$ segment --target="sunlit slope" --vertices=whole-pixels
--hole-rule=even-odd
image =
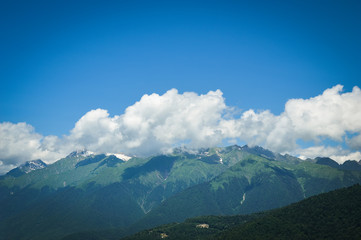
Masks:
[[[332,168],[328,166],[320,165],[309,162],[288,163],[271,160],[251,154],[249,154],[240,161],[212,180],[187,189],[166,200],[157,208],[152,211],[141,220],[135,224],[134,231],[141,228],[147,228],[166,223],[177,221],[182,221],[190,217],[205,215],[219,215],[246,214],[280,207],[303,199],[310,196],[361,182],[361,172],[357,171],[344,171]]]
[[[108,228],[124,229],[123,234],[174,221],[182,221],[188,217],[213,214],[222,215],[250,213],[280,207],[316,194],[360,182],[360,171],[351,171],[338,169],[301,160],[294,157],[274,153],[259,147],[252,148],[248,147],[231,146],[224,148],[199,149],[195,151],[176,149],[173,153],[145,158],[134,157],[127,162],[112,155],[102,154],[96,155],[76,152],[48,166],[17,177],[5,176],[0,183],[0,239],[57,239],[72,233],[91,230],[100,230]]]
[[[100,155],[80,156],[72,154],[47,167],[19,177],[7,177],[0,182],[0,189],[1,193],[0,202],[1,206],[0,213],[0,227],[3,237],[22,239],[22,237],[33,239],[44,239],[60,237],[73,232],[91,229],[99,229],[113,227],[125,227],[133,223],[169,197],[191,186],[208,181],[226,170],[227,166],[219,162],[219,156],[215,157],[208,154],[189,154],[185,152],[179,152],[167,156],[161,155],[149,158],[133,158],[127,162],[112,156]],[[23,228],[19,231],[15,231],[20,223]]]

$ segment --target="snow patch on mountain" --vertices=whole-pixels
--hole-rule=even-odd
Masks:
[[[41,169],[47,167],[47,164],[40,160],[41,159],[37,160],[28,161],[18,167],[15,168],[9,171],[6,175],[9,176],[18,177],[22,175],[27,174],[35,170]]]
[[[240,202],[241,206],[243,204],[246,199],[246,193],[244,193]]]
[[[95,155],[95,153],[91,151],[85,150],[87,149],[83,149],[81,150],[77,150],[69,154],[68,157],[87,157],[93,155]]]
[[[24,164],[25,165],[20,166],[21,170],[22,170],[26,173],[28,173],[32,171],[44,168],[47,166],[43,161],[39,160],[32,160],[34,161],[29,161]]]
[[[126,155],[121,153],[106,153],[106,157],[107,156],[113,155],[119,159],[124,160],[122,161],[127,161],[131,159],[132,157]]]

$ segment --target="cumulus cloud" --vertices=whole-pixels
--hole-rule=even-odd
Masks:
[[[293,99],[288,101],[285,109],[285,113],[291,120],[297,135],[303,139],[309,139],[314,140],[323,136],[340,141],[347,132],[361,132],[361,92],[358,87],[354,87],[352,92],[348,93],[341,93],[343,88],[340,84],[330,89],[327,89],[322,95],[309,99]]]
[[[75,125],[70,134],[66,139],[70,144],[79,148],[86,148],[93,151],[97,152],[101,151],[110,152],[114,151],[114,147],[118,147],[122,140],[122,135],[119,130],[120,126],[118,120],[120,116],[110,117],[107,111],[102,109],[97,109],[89,112],[84,115]]]
[[[41,136],[35,132],[33,127],[25,123],[12,124],[12,123],[5,122],[0,125],[0,133],[1,137],[0,140],[0,144],[1,160],[3,164],[17,164],[24,159],[28,158],[27,153],[36,152],[40,145]]]
[[[355,152],[351,152],[351,151],[347,149],[343,149],[343,148],[339,146],[335,147],[319,146],[313,146],[315,147],[311,147],[303,149],[298,149],[293,152],[293,153],[298,155],[302,159],[321,157],[329,157],[331,158],[340,164],[348,160],[357,160],[361,159],[361,152],[357,151]]]
[[[264,111],[256,111],[252,109],[245,111],[237,118],[233,118],[234,109],[226,105],[223,93],[219,90],[202,95],[191,92],[179,93],[176,89],[172,89],[161,95],[157,94],[145,95],[137,102],[127,108],[123,114],[112,116],[104,109],[91,110],[78,120],[69,134],[62,137],[52,136],[42,136],[36,132],[31,125],[24,123],[0,123],[0,168],[5,169],[19,164],[27,160],[40,158],[48,162],[52,162],[64,156],[73,150],[85,148],[98,153],[105,152],[133,154],[138,155],[149,155],[167,151],[172,148],[181,144],[196,148],[220,145],[224,139],[240,140],[252,145],[260,145],[277,152],[296,153],[303,157],[332,156],[339,161],[351,159],[360,159],[361,137],[361,90],[355,86],[351,92],[343,93],[341,84],[324,91],[321,95],[308,99],[291,99],[286,103],[284,112],[279,115],[275,115],[268,110]],[[353,151],[322,146],[323,139],[330,139],[341,143],[345,141]],[[304,149],[296,143],[299,139],[316,143],[317,147]],[[348,135],[354,136],[348,139]]]
[[[76,124],[70,135],[68,140],[78,146],[82,146],[97,152],[102,151],[113,152],[122,151],[131,154],[146,155],[166,150],[167,149],[182,141],[190,141],[190,144],[195,147],[202,147],[221,143],[223,137],[222,132],[219,128],[219,123],[223,114],[227,108],[220,90],[210,92],[204,95],[198,95],[194,93],[187,92],[180,95],[176,89],[168,90],[164,95],[153,94],[149,95],[145,95],[137,102],[126,109],[124,114],[119,116],[109,117],[108,111],[101,109],[93,110],[84,115]]]
[[[26,161],[36,159],[42,159],[49,162],[49,163],[54,161],[64,155],[60,153],[55,151],[51,147],[51,145],[57,137],[53,136],[44,137],[34,131],[34,129],[31,125],[24,123],[20,123],[14,124],[9,122],[5,122],[0,124],[0,172],[3,172],[9,170],[14,167],[17,166]],[[42,143],[43,139],[45,144],[44,146]]]
[[[336,161],[340,164],[348,160],[360,160],[361,158],[361,152],[357,151],[356,152],[352,152],[345,154],[342,155],[340,152],[334,155],[330,155],[329,157]]]
[[[291,99],[286,103],[284,112],[277,117],[268,111],[257,113],[250,111],[245,112],[239,120],[240,124],[244,124],[244,127],[239,128],[237,133],[238,137],[254,144],[258,144],[279,152],[290,152],[298,148],[296,143],[298,139],[309,141],[320,142],[324,139],[330,139],[341,142],[347,136],[347,132],[359,134],[348,142],[353,148],[358,149],[361,145],[361,139],[360,135],[361,129],[361,92],[358,87],[354,87],[351,93],[342,93],[343,86],[339,85],[334,87],[326,90],[321,95],[308,99]]]

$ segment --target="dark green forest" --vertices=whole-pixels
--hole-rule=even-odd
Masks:
[[[282,208],[260,213],[248,215],[226,216],[213,216],[199,217],[188,219],[182,223],[175,223],[164,225],[148,230],[143,231],[132,236],[121,239],[124,240],[134,240],[161,239],[161,234],[166,234],[166,239],[173,240],[184,239],[193,240],[212,239],[216,240],[257,239],[361,239],[361,185],[354,185],[354,186],[337,190],[311,197],[307,199]],[[196,226],[200,224],[208,224],[210,228],[200,228]]]

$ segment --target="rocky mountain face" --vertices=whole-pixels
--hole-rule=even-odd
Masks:
[[[37,159],[39,160],[35,160],[29,161],[14,169],[13,169],[6,174],[7,176],[18,177],[25,174],[29,173],[29,172],[47,167],[47,164],[42,161],[43,160]]]

